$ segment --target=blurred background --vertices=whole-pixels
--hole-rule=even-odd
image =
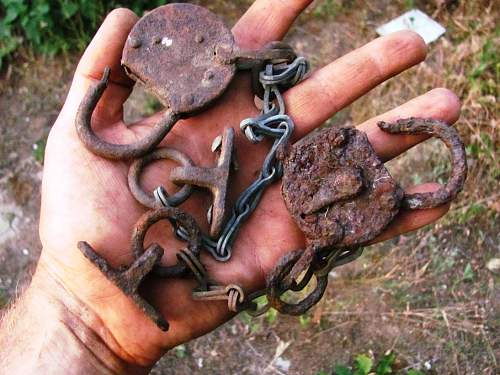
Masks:
[[[454,91],[462,101],[462,113],[457,128],[467,145],[469,176],[464,191],[452,205],[450,212],[436,224],[369,248],[359,260],[332,272],[327,294],[315,308],[301,317],[281,316],[273,310],[255,320],[243,313],[213,333],[170,351],[153,370],[153,374],[357,374],[499,374],[500,347],[500,294],[498,289],[500,266],[499,231],[498,96],[500,65],[498,58],[499,40],[499,3],[494,1],[434,0],[318,0],[299,19],[285,40],[317,68],[375,38],[377,27],[411,9],[420,9],[444,26],[447,32],[430,46],[427,61],[381,85],[330,119],[331,126],[355,125],[436,87],[446,87]],[[80,55],[108,11],[117,6],[127,6],[140,14],[166,1],[0,0],[0,314],[27,284],[40,252],[37,226],[44,151],[47,135],[62,105]],[[405,186],[426,181],[446,181],[450,167],[447,150],[437,141],[430,140],[388,164],[392,175]],[[138,87],[126,105],[127,119],[132,120],[151,114],[161,108],[157,101]],[[208,7],[232,25],[250,4],[250,0],[191,1]]]

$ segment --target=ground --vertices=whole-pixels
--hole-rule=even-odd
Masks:
[[[385,83],[331,119],[331,125],[354,125],[435,87],[448,87],[459,95],[464,107],[457,128],[468,146],[469,176],[464,190],[447,215],[434,225],[367,249],[359,260],[332,272],[329,289],[320,304],[299,318],[270,313],[254,320],[243,314],[207,336],[171,350],[152,371],[156,374],[218,373],[239,374],[328,374],[337,364],[352,365],[355,357],[362,353],[376,362],[390,351],[395,355],[393,372],[405,374],[411,368],[434,374],[494,374],[499,372],[500,339],[500,301],[498,269],[493,263],[500,257],[498,223],[500,206],[498,188],[499,168],[496,150],[498,143],[498,60],[499,32],[495,22],[500,16],[492,1],[391,1],[385,0],[355,1],[317,1],[296,23],[287,40],[317,68],[374,38],[376,26],[415,6],[431,15],[448,29],[445,36],[430,46],[427,62]],[[13,301],[27,283],[40,252],[37,226],[45,139],[63,103],[78,56],[70,55],[47,59],[24,53],[2,72],[0,90],[0,252],[0,309]],[[388,164],[391,172],[405,186],[423,181],[445,181],[449,167],[446,150],[437,141],[428,141]],[[199,1],[220,14],[232,25],[250,1]],[[138,89],[127,105],[127,116],[133,119],[156,109],[156,102]]]

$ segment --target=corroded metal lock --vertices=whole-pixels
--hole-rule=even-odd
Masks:
[[[130,33],[123,51],[122,64],[129,75],[135,80],[139,81],[148,89],[167,107],[178,113],[189,113],[207,106],[223,93],[235,75],[236,67],[234,63],[228,63],[234,46],[234,39],[231,32],[219,17],[203,7],[190,4],[170,4],[155,9],[139,20]]]
[[[250,69],[254,72],[260,71],[266,62],[272,63],[291,62],[296,56],[292,48],[281,42],[272,42],[258,50],[243,50],[238,48],[231,32],[219,17],[202,7],[185,3],[176,3],[159,7],[148,13],[138,21],[129,34],[122,55],[122,66],[131,78],[141,83],[159,99],[166,108],[165,112],[159,122],[155,124],[148,135],[134,143],[125,145],[108,143],[97,136],[91,128],[91,116],[108,83],[110,71],[107,67],[101,81],[89,89],[81,104],[77,115],[76,126],[80,138],[87,148],[97,155],[113,159],[128,159],[140,157],[152,151],[161,141],[180,118],[188,117],[206,108],[223,94],[239,69]]]
[[[395,134],[427,134],[440,138],[451,151],[452,168],[448,182],[435,192],[408,194],[395,182],[375,153],[365,134],[353,128],[335,128],[323,129],[300,141],[282,152],[283,167],[282,194],[287,208],[306,238],[306,250],[284,256],[268,279],[268,297],[272,306],[284,313],[302,314],[321,298],[327,283],[328,270],[337,265],[338,256],[367,244],[383,231],[403,207],[407,209],[416,209],[437,207],[453,199],[462,189],[467,173],[465,150],[458,133],[450,126],[437,120],[412,118],[399,120],[395,123],[379,122],[379,127],[384,131]],[[308,281],[314,273],[317,279],[317,288],[298,304],[289,304],[280,299],[281,294],[290,289],[298,289],[297,280],[304,270]]]
[[[447,184],[434,193],[420,194],[406,194],[394,180],[376,154],[369,142],[366,134],[353,128],[333,128],[321,130],[290,147],[284,159],[284,173],[282,183],[282,192],[287,208],[306,237],[308,245],[318,250],[330,248],[350,248],[366,244],[382,232],[399,211],[401,206],[411,209],[436,207],[453,199],[462,188],[466,175],[466,162],[464,146],[454,128],[436,120],[430,120],[409,118],[392,124],[383,122],[378,124],[382,130],[396,134],[428,134],[441,138],[450,149],[452,158],[452,172]]]

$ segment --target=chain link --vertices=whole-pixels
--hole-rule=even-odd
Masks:
[[[239,126],[249,141],[256,144],[267,137],[273,139],[273,144],[263,163],[262,169],[259,175],[238,198],[233,208],[231,216],[217,240],[213,239],[204,233],[202,237],[202,246],[206,248],[216,260],[223,262],[229,260],[232,254],[232,246],[239,230],[245,221],[257,207],[266,188],[282,176],[283,170],[281,163],[276,157],[277,151],[289,141],[294,129],[294,124],[291,118],[285,114],[285,105],[281,92],[290,88],[300,81],[309,69],[308,61],[302,57],[298,57],[291,63],[267,64],[265,68],[259,75],[259,80],[264,89],[263,109],[260,115],[255,118],[249,118],[242,121]],[[174,232],[178,238],[184,240],[188,238],[186,230],[181,225],[174,225]],[[159,186],[154,192],[156,200],[163,204],[167,203]]]

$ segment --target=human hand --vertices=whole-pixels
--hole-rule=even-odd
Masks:
[[[79,63],[67,100],[50,134],[46,150],[43,184],[40,229],[43,251],[36,277],[52,279],[87,312],[81,318],[122,361],[140,366],[149,367],[169,348],[210,331],[231,317],[225,303],[192,301],[191,293],[195,281],[174,279],[149,281],[141,290],[144,296],[170,323],[169,332],[162,332],[116,287],[77,250],[77,243],[84,239],[113,266],[132,263],[129,240],[136,220],[147,210],[132,197],[127,184],[128,162],[103,159],[89,152],[79,140],[74,125],[77,109],[88,88],[99,80],[105,67],[110,66],[112,70],[110,82],[94,113],[92,127],[100,137],[114,143],[129,143],[144,136],[161,115],[157,114],[126,129],[123,122],[123,104],[132,90],[133,82],[128,79],[120,66],[121,53],[128,34],[138,17],[124,8],[112,12],[106,19]],[[376,85],[425,59],[426,47],[421,38],[412,32],[400,32],[376,40],[316,71],[307,79],[284,94],[288,112],[295,122],[294,140],[298,140]],[[238,283],[247,291],[264,287],[265,278],[282,255],[292,250],[304,247],[304,239],[288,212],[281,197],[280,184],[274,184],[265,193],[259,206],[242,228],[235,243],[232,260],[227,263],[218,263],[205,253],[201,258],[211,276],[221,284]],[[212,166],[215,160],[206,157],[212,140],[228,126],[234,126],[237,135],[235,141],[240,170],[234,175],[230,186],[233,199],[258,175],[268,144],[250,144],[237,128],[241,119],[256,115],[249,75],[240,72],[224,95],[209,110],[176,124],[162,143],[185,152],[197,165]],[[436,89],[412,100],[389,112],[360,124],[357,129],[365,131],[376,152],[386,162],[426,138],[422,136],[389,135],[375,126],[379,120],[391,121],[401,117],[432,117],[452,124],[458,118],[460,105],[455,95],[444,89]],[[257,0],[232,30],[238,44],[245,48],[257,48],[269,41],[281,39],[295,19],[312,0],[275,1]],[[449,209],[446,205],[433,209],[402,212],[375,241],[381,241],[426,225],[442,216]],[[175,251],[185,245],[172,238],[172,232],[160,223],[148,232],[147,243],[156,242],[165,249],[163,263],[172,264],[175,260]],[[181,207],[203,224],[210,200],[207,194],[195,194]],[[167,180],[168,170],[157,163],[149,168],[143,178],[144,186],[150,190],[160,185],[175,189]],[[424,184],[411,188],[412,192],[435,191],[438,184]]]

